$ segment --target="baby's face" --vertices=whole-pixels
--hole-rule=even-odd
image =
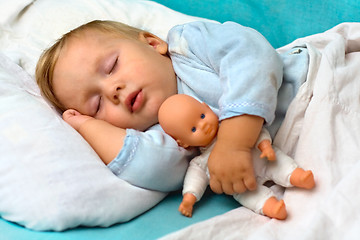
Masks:
[[[146,35],[138,41],[108,34],[93,30],[85,33],[80,37],[71,38],[63,48],[55,67],[53,82],[55,97],[68,109],[74,109],[85,115],[104,120],[118,127],[125,128],[131,128],[143,131],[158,121],[157,117],[159,108],[163,101],[170,96],[176,93],[176,78],[170,58],[166,55],[167,51],[167,43],[152,35]]]

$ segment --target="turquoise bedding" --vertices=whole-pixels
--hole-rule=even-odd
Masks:
[[[247,0],[185,0],[181,1],[171,0],[156,0],[158,2],[183,13],[212,19],[222,22],[231,20],[256,29],[264,35],[276,49],[298,38],[313,34],[322,32],[342,22],[356,22],[360,21],[359,10],[359,4],[357,0],[347,0],[343,1],[333,0],[309,0],[277,1],[265,0],[261,1]],[[7,240],[36,240],[43,240],[48,239],[57,240],[74,239],[78,240],[113,239],[155,239],[194,223],[213,217],[238,207],[237,203],[231,197],[222,195],[214,195],[208,190],[203,199],[196,207],[193,218],[187,218],[180,215],[177,210],[179,204],[181,200],[181,192],[172,193],[152,209],[127,223],[119,224],[106,228],[78,228],[62,232],[38,232],[26,229],[16,224],[0,219],[0,240]]]
[[[359,2],[355,0],[346,0],[342,1],[330,0],[294,0],[290,1],[282,0],[278,1],[268,0],[257,1],[249,0],[207,0],[203,1],[187,0],[182,1],[164,0],[158,0],[156,1],[173,9],[188,14],[213,19],[221,22],[228,21],[234,21],[246,26],[252,27],[263,34],[275,48],[283,46],[298,38],[322,32],[342,22],[358,22],[360,18],[358,12],[359,6]]]

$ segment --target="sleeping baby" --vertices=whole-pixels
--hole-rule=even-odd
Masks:
[[[217,193],[234,194],[256,189],[256,180],[253,169],[251,151],[265,123],[274,135],[290,102],[305,79],[308,64],[308,54],[304,47],[295,54],[290,53],[278,54],[263,36],[253,29],[231,22],[222,23],[194,22],[176,26],[169,31],[167,41],[161,39],[152,33],[117,22],[109,21],[93,21],[77,28],[66,34],[41,55],[36,70],[36,78],[43,95],[63,114],[63,119],[81,134],[115,175],[139,187],[166,192],[180,188],[188,165],[188,160],[194,152],[178,146],[158,125],[158,112],[161,105],[166,99],[175,94],[180,93],[192,96],[208,104],[219,117],[220,125],[216,142],[211,151],[208,161],[211,189]]]

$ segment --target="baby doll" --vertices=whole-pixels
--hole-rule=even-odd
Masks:
[[[215,141],[219,123],[217,115],[205,103],[201,103],[188,95],[178,94],[167,99],[162,105],[159,111],[159,122],[164,131],[174,138],[180,146],[187,148],[191,146],[200,147],[201,155],[196,157],[191,161],[185,177],[183,191],[183,200],[179,207],[179,211],[184,215],[188,217],[192,217],[193,207],[195,202],[200,200],[209,182],[209,175],[207,167],[207,160]],[[284,201],[277,199],[271,189],[263,185],[265,182],[270,180],[284,187],[290,187],[294,186],[307,189],[312,189],[315,185],[313,174],[310,170],[306,171],[298,167],[294,160],[285,154],[279,149],[271,145],[271,139],[269,134],[265,128],[263,128],[256,144],[257,149],[253,149],[254,168],[258,186],[255,191],[232,195],[239,203],[255,212],[273,218],[284,220],[287,216],[287,213]],[[259,159],[265,157],[270,161]]]

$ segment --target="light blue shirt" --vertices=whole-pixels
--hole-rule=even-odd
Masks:
[[[128,182],[136,186],[148,189],[166,192],[177,190],[181,188],[186,171],[190,160],[194,155],[194,151],[190,151],[178,146],[177,142],[171,137],[163,132],[159,124],[158,124],[143,132],[131,129],[126,129],[126,135],[122,149],[116,158],[107,165],[115,175]]]
[[[268,126],[275,120],[275,111],[283,118],[288,105],[295,95],[300,84],[305,79],[307,70],[307,53],[295,57],[288,53],[280,56],[272,47],[262,35],[253,29],[229,22],[223,24],[203,22],[195,22],[174,27],[168,34],[169,53],[177,76],[178,92],[190,95],[203,102],[208,104],[221,120],[227,118],[244,114],[256,115],[264,118]],[[175,140],[163,132],[158,124],[144,132],[128,129],[123,148],[115,159],[108,166],[116,175],[134,185],[144,188],[167,192],[181,188],[189,160],[193,157],[194,151],[188,151],[178,146]],[[283,90],[281,104],[277,104],[278,92],[280,85]],[[286,86],[281,86],[284,72],[286,76]],[[286,67],[283,72],[284,62]],[[277,129],[272,130],[274,134]]]
[[[301,46],[280,55],[261,34],[255,30],[232,22],[225,22],[224,24],[204,22],[194,22],[188,24],[180,25],[171,29],[168,36],[169,52],[177,76],[178,92],[192,96],[202,102],[207,103],[218,116],[220,120],[244,114],[254,115],[262,117],[272,137],[274,137],[284,118],[288,107],[301,85],[306,79],[308,68],[308,50]]]
[[[223,24],[199,22],[195,22],[175,27],[171,30],[168,37],[169,51],[178,80],[178,92],[193,96],[200,101],[207,103],[218,116],[220,120],[244,114],[256,115],[264,118],[269,126],[274,119],[277,100],[277,94],[282,82],[283,70],[283,63],[279,55],[266,39],[259,33],[253,29],[231,22],[227,22]]]

